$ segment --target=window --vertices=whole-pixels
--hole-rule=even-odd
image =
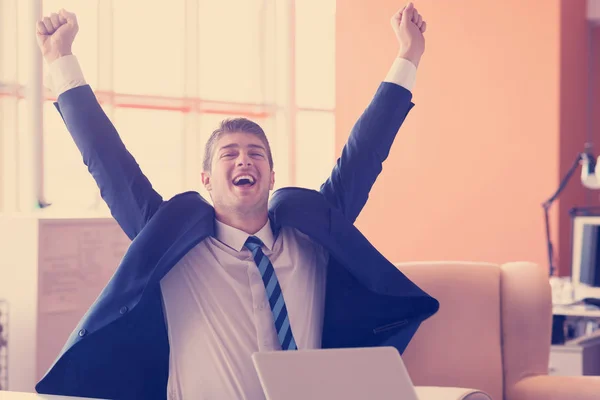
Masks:
[[[117,108],[114,114],[115,124],[125,145],[134,156],[144,173],[151,178],[151,182],[156,190],[166,199],[170,198],[182,190],[183,184],[183,153],[184,114],[172,111]]]
[[[75,144],[65,127],[62,119],[50,101],[46,101],[44,105],[44,134],[43,138],[44,150],[44,165],[45,199],[52,203],[52,208],[56,205],[61,208],[79,210],[88,210],[96,204],[98,190],[95,181],[89,173]]]
[[[125,144],[159,193],[167,199],[184,190],[198,190],[208,198],[201,183],[203,148],[208,136],[225,117],[246,116],[262,126],[270,140],[275,163],[276,189],[288,185],[306,186],[317,189],[334,166],[334,122],[335,0],[219,0],[171,0],[168,7],[141,0],[118,1],[110,0],[42,0],[42,10],[45,15],[63,8],[76,13],[80,27],[73,49],[85,76]],[[26,65],[33,65],[34,53],[27,33],[30,2],[2,0],[0,6],[0,145],[4,156],[0,168],[1,204],[20,201],[12,198],[15,186],[29,184],[20,181],[24,171],[19,169],[23,144],[18,137],[28,120],[23,96],[30,77]],[[53,94],[46,89],[43,110],[43,168],[44,197],[60,215],[83,211],[108,212],[100,199],[98,190],[53,103]]]
[[[201,1],[198,13],[198,52],[200,60],[198,64],[198,90],[202,98],[218,101],[250,103],[258,104],[265,102],[265,86],[267,78],[264,69],[267,58],[266,53],[269,41],[263,33],[265,21],[274,19],[271,10],[275,0],[261,1],[218,0],[220,1]]]
[[[185,0],[170,0],[166,8],[164,2],[140,1],[129,1],[114,1],[112,22],[114,29],[112,44],[113,58],[114,91],[118,93],[173,96],[179,97],[183,96],[185,83],[184,68],[185,46]],[[136,29],[132,29],[132,24],[140,24]],[[109,20],[102,23],[110,24]]]
[[[335,104],[335,90],[334,86],[335,76],[335,0],[302,0],[296,2],[296,29],[295,36],[296,58],[296,100],[298,107],[332,110]]]
[[[14,208],[17,199],[15,195],[17,184],[15,174],[18,169],[16,164],[18,160],[17,155],[18,149],[16,140],[17,136],[19,96],[23,93],[19,80],[19,63],[22,62],[19,56],[19,48],[23,43],[22,38],[18,35],[19,27],[22,23],[23,10],[16,0],[2,0],[0,4],[0,150],[3,157],[0,163],[0,211],[9,208]]]
[[[17,75],[18,65],[17,52],[19,41],[17,34],[17,27],[18,19],[14,17],[17,16],[17,0],[5,1],[0,2],[0,81],[5,89],[8,84],[13,84],[17,82]]]
[[[296,185],[316,189],[327,179],[335,162],[335,64],[335,0],[304,0],[295,2],[296,27],[295,38],[295,68],[296,74],[295,81],[296,105],[297,109],[296,118],[295,146],[296,168]]]
[[[296,174],[298,186],[306,187],[318,190],[328,177],[334,164],[335,140],[335,123],[333,113],[329,112],[307,111],[299,111],[297,115],[296,158],[297,162],[296,166]]]

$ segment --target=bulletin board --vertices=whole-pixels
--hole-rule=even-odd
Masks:
[[[54,361],[74,328],[87,310],[93,303],[114,273],[130,243],[129,239],[113,219],[95,219],[83,219],[41,220],[39,225],[38,270],[38,313],[37,336],[38,340],[37,361],[38,380]]]

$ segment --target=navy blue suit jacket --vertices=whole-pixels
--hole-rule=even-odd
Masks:
[[[185,192],[165,202],[154,189],[120,139],[115,129],[99,105],[88,85],[72,89],[60,95],[56,105],[113,215],[132,242],[111,280],[74,330],[55,362],[36,386],[39,393],[106,398],[166,399],[169,359],[169,345],[159,281],[186,253],[206,237],[214,235],[214,209],[197,192]],[[438,302],[414,284],[370,244],[353,224],[367,200],[369,192],[381,170],[398,130],[413,105],[409,91],[395,84],[382,82],[369,106],[357,122],[330,176],[319,191],[297,188],[284,188],[273,193],[269,206],[269,216],[275,236],[281,227],[288,226],[300,230],[329,251],[322,343],[323,348],[394,346],[402,353],[422,321],[435,313],[439,306]]]

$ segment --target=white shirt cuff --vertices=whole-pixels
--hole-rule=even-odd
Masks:
[[[410,91],[413,89],[416,79],[416,75],[417,69],[415,65],[411,62],[403,58],[397,57],[391,67],[384,81],[394,83],[403,87]]]
[[[58,58],[49,65],[49,74],[46,78],[47,85],[52,91],[56,97],[68,90],[76,87],[86,85],[86,82],[82,71],[77,59],[74,55],[69,55]]]

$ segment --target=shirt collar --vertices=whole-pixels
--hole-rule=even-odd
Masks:
[[[274,242],[274,238],[269,219],[266,223],[258,232],[253,235],[251,235],[239,229],[230,226],[215,219],[216,238],[223,243],[239,252],[242,250],[246,241],[249,236],[257,236],[269,250],[272,250]]]

